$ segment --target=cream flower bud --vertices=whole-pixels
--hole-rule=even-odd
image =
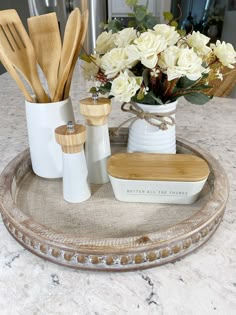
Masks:
[[[166,24],[158,24],[153,28],[154,30],[154,32],[158,35],[162,35],[160,36],[164,37],[167,42],[168,46],[176,44],[180,37],[180,36],[177,31],[176,31],[174,26],[170,26]]]
[[[229,68],[234,68],[233,64],[235,64],[236,62],[236,53],[232,45],[233,44],[223,42],[221,43],[218,39],[216,43],[217,44],[211,44],[211,49],[212,47],[213,52],[223,65],[228,67]]]
[[[192,49],[186,48],[179,48],[175,46],[168,47],[163,53],[162,51],[160,58],[158,62],[159,66],[163,69],[163,72],[167,73],[168,79],[170,81],[174,79],[179,78],[183,76],[187,76],[191,80],[198,80],[206,70],[202,65],[202,60]]]
[[[136,45],[138,51],[139,51],[141,63],[148,68],[152,69],[156,66],[158,59],[158,54],[164,50],[167,46],[167,42],[166,41],[161,35],[157,35],[153,33],[149,32],[143,32],[138,38],[134,40],[134,45]]]
[[[203,60],[195,53],[193,49],[180,49],[179,52],[177,64],[175,68],[176,72],[180,75],[177,77],[182,76],[187,76],[187,78],[194,81],[199,79],[202,75],[202,73],[206,73],[206,69],[202,66]],[[168,70],[167,72],[167,73],[169,77]]]
[[[173,68],[176,66],[180,49],[176,46],[170,46],[163,52],[162,52],[158,61],[158,64],[162,69]]]
[[[130,76],[128,72],[126,71],[122,73],[119,76],[113,80],[111,89],[110,93],[111,97],[112,95],[116,101],[125,102],[129,102],[134,95],[135,95],[137,91],[140,87],[137,83],[138,80],[134,76]]]
[[[113,48],[113,49],[104,55],[101,59],[101,68],[104,72],[107,77],[109,78],[113,78],[122,71],[125,70],[129,63],[128,60],[128,56],[125,48]]]
[[[115,47],[114,38],[114,34],[112,34],[112,31],[108,31],[110,32],[102,32],[98,37],[96,41],[96,46],[95,50],[97,54],[104,54],[109,51],[113,48]]]
[[[128,46],[133,40],[137,38],[137,34],[135,29],[134,31],[134,28],[126,28],[122,30],[115,34],[114,35],[114,42],[116,46],[116,47],[123,48]]]
[[[186,41],[190,47],[192,47],[196,49],[197,54],[201,55],[202,56],[207,55],[211,50],[211,48],[207,46],[207,45],[210,40],[211,39],[198,31],[197,32],[193,31],[193,33],[188,35],[186,39]]]

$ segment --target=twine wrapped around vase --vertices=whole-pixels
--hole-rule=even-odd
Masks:
[[[133,123],[137,120],[140,119],[144,120],[151,125],[157,127],[161,130],[164,131],[168,129],[168,126],[172,126],[175,125],[175,119],[171,116],[176,113],[176,110],[173,110],[167,113],[152,113],[144,111],[143,109],[134,102],[130,102],[128,103],[124,103],[120,106],[122,111],[134,114],[137,117],[133,117],[126,120],[118,126],[114,133],[118,134],[121,127],[128,123]],[[166,120],[167,117],[170,121]]]

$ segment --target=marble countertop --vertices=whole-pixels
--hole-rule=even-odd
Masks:
[[[137,272],[115,273],[91,272],[73,270],[42,260],[21,247],[9,234],[0,218],[0,315],[7,315],[113,315],[121,315],[125,314],[136,315],[170,315],[235,314],[236,306],[236,157],[236,99],[214,98],[211,102],[203,106],[193,105],[187,103],[181,99],[178,106],[177,118],[177,134],[182,137],[200,145],[211,153],[221,164],[228,175],[231,191],[223,221],[216,232],[206,244],[196,251],[174,263],[167,264],[160,267]],[[0,146],[1,150],[0,161],[0,171],[19,153],[28,147],[28,143],[23,95],[7,73],[0,76],[0,113],[1,119]],[[87,96],[88,87],[83,81],[78,68],[74,76],[71,95],[76,117],[79,121],[78,100]],[[124,120],[125,114],[120,111],[119,104],[114,104],[110,120],[110,126],[116,126]]]

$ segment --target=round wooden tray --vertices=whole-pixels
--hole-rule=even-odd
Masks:
[[[85,202],[78,204],[71,204],[64,202],[62,194],[62,180],[50,180],[39,178],[32,172],[30,156],[27,150],[18,155],[10,162],[1,175],[0,180],[0,205],[2,217],[5,225],[9,232],[17,241],[34,254],[58,264],[74,268],[95,270],[120,271],[149,268],[176,260],[196,249],[208,240],[215,231],[221,222],[228,197],[229,189],[227,178],[224,171],[218,162],[207,152],[195,145],[183,139],[177,139],[178,152],[198,155],[207,161],[211,169],[211,173],[198,201],[191,205],[144,204],[134,203],[126,203],[115,200],[110,184],[92,186],[92,198]],[[121,151],[125,149],[127,138],[127,129],[123,128],[118,136],[114,136],[113,129],[110,129],[110,135],[113,152]]]

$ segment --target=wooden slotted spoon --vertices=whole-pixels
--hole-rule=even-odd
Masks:
[[[3,65],[11,76],[15,81],[23,93],[26,100],[30,102],[34,102],[35,101],[31,96],[18,74],[16,70],[12,64],[2,48],[1,46],[0,48],[0,59]]]
[[[27,19],[29,31],[30,38],[33,44],[38,62],[46,78],[50,93],[51,99],[53,99],[55,92],[57,84],[58,76],[58,70],[60,61],[61,53],[61,40],[57,17],[55,12],[38,16],[34,16]]]
[[[58,82],[54,98],[53,99],[54,102],[59,101],[63,99],[64,87],[70,72],[71,66],[77,46],[79,36],[80,32],[81,22],[81,14],[79,9],[75,8],[70,14],[66,24],[65,32],[63,41],[61,57],[60,63],[59,67]]]
[[[64,99],[67,99],[69,96],[71,83],[74,69],[82,47],[86,36],[88,25],[89,16],[89,12],[87,9],[82,16],[82,21],[80,33],[78,41],[76,50],[74,56],[71,66],[71,68],[65,85],[64,94]]]
[[[4,10],[0,11],[0,40],[2,48],[12,64],[24,77],[32,88],[35,94],[37,102],[45,103],[50,101],[49,97],[48,97],[43,88],[38,75],[37,68],[36,58],[33,46],[27,33],[16,11],[16,10],[11,9],[9,10]]]

